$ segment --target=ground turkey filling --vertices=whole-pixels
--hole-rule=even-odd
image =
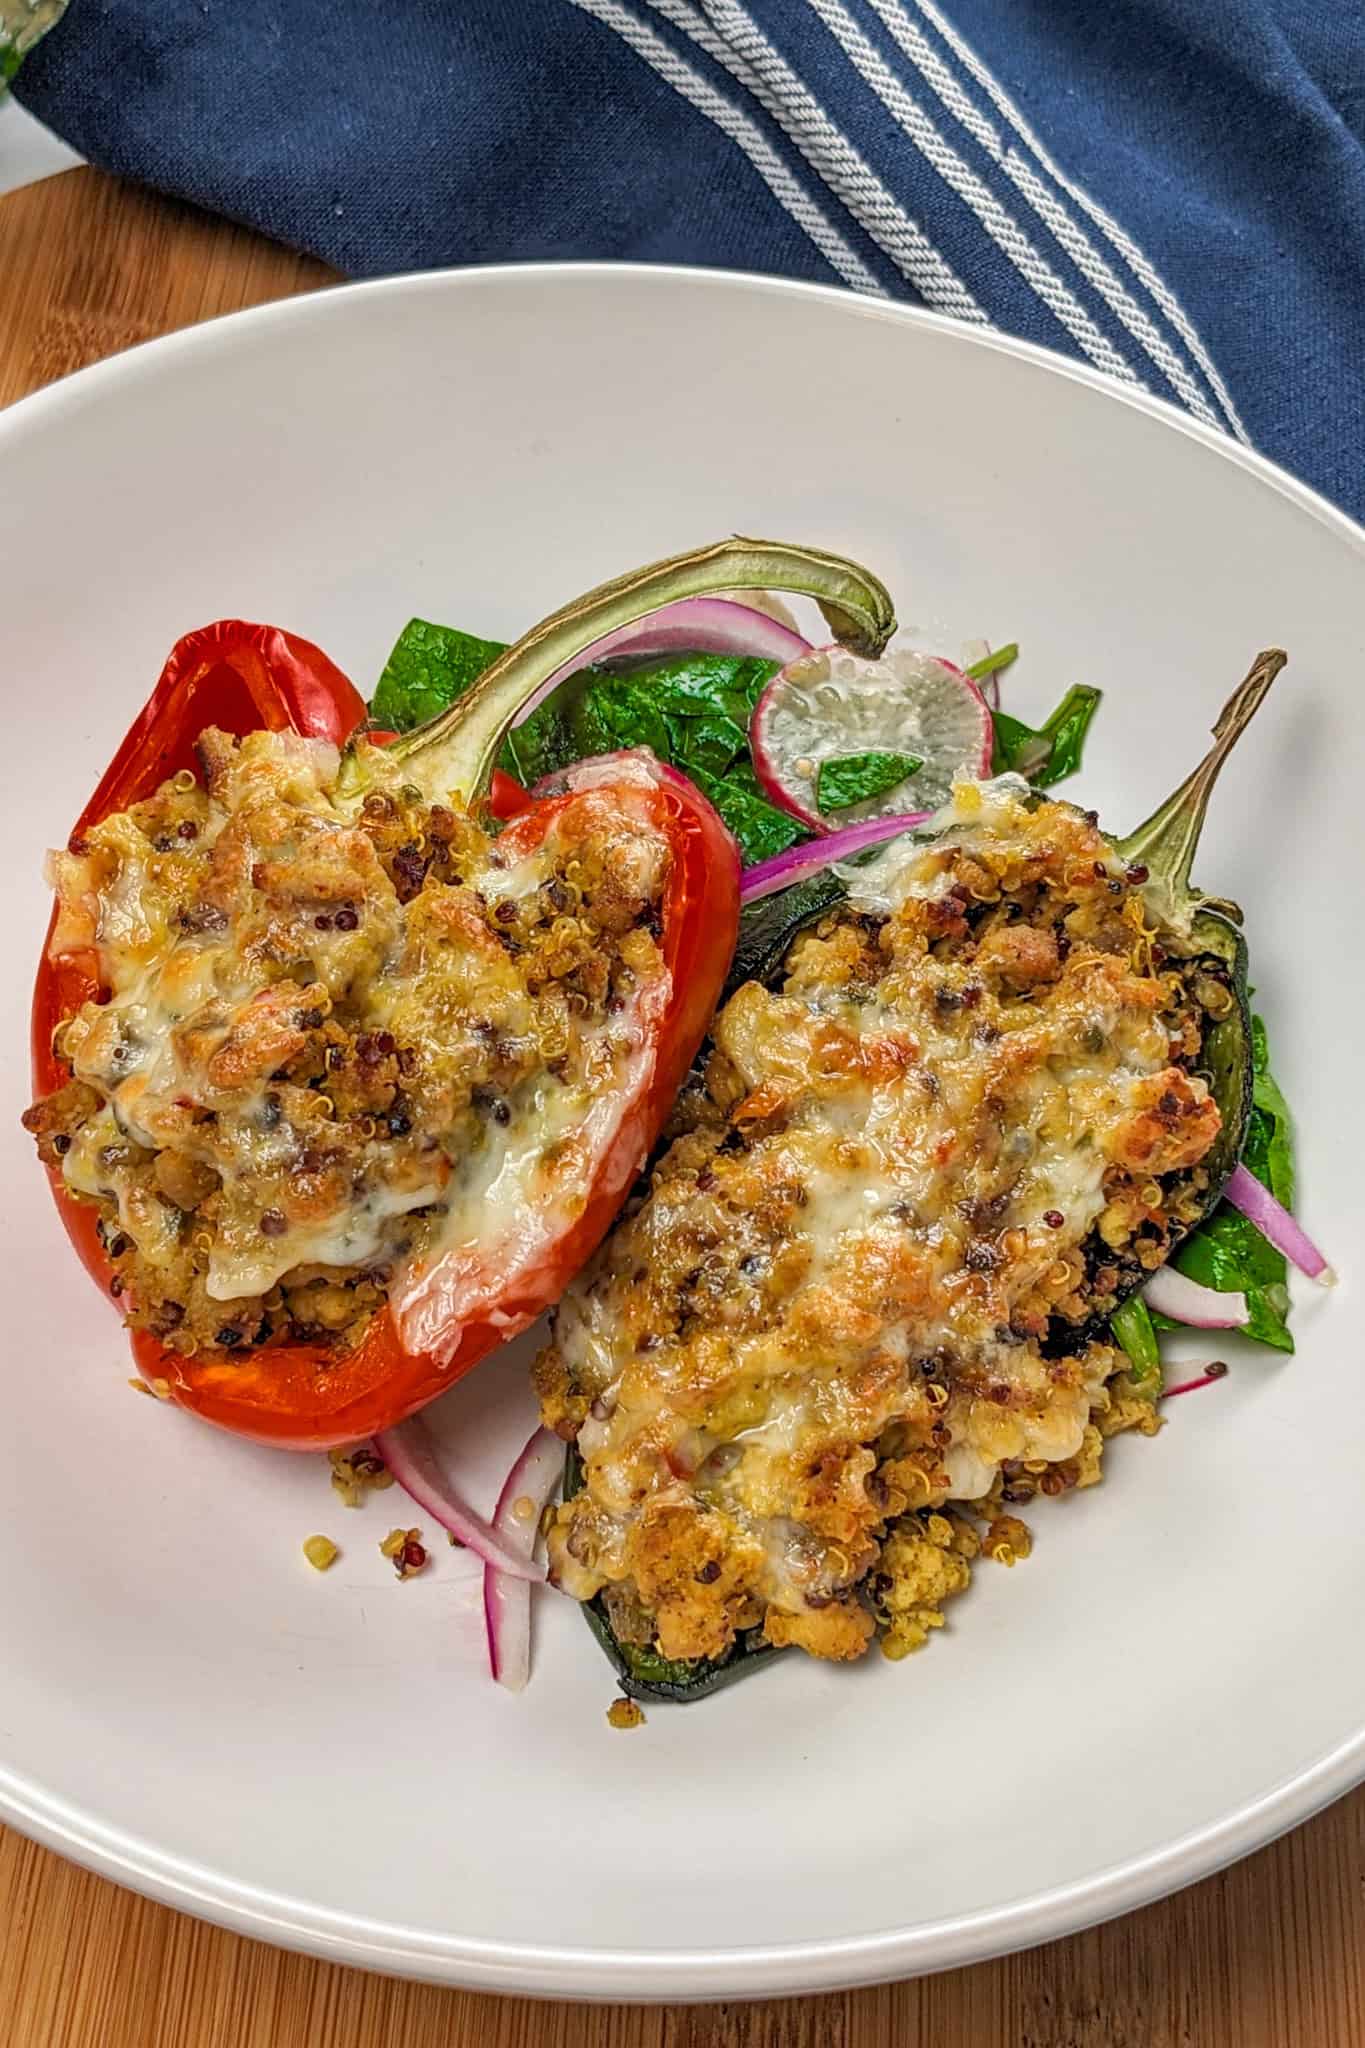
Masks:
[[[580,1600],[600,1595],[619,1638],[675,1659],[720,1658],[744,1630],[830,1658],[858,1657],[879,1629],[889,1655],[919,1646],[982,1547],[1010,1563],[1028,1544],[1012,1505],[1095,1480],[1103,1435],[1156,1424],[1107,1335],[1106,1308],[1136,1274],[1161,1264],[1173,1233],[1202,1208],[1219,1113],[1198,1070],[1205,1030],[1234,1003],[1225,978],[1207,963],[1179,965],[1152,927],[1140,869],[1125,870],[1088,815],[1052,801],[1030,808],[1008,780],[958,789],[951,821],[932,844],[901,841],[849,876],[849,903],[795,940],[776,990],[746,983],[718,1015],[699,1082],[685,1095],[647,1188],[564,1299],[535,1375],[546,1422],[579,1446],[584,1484],[550,1528],[552,1575]]]
[[[286,734],[255,733],[242,742],[210,729],[198,743],[203,782],[184,771],[146,801],[101,823],[50,862],[60,902],[52,953],[90,958],[108,995],[63,1022],[55,1042],[72,1078],[23,1119],[70,1192],[93,1204],[128,1320],[180,1351],[236,1351],[298,1337],[346,1346],[420,1253],[480,1224],[498,1186],[530,1202],[548,1199],[590,1102],[621,1088],[632,1052],[630,1022],[637,992],[663,971],[656,939],[669,854],[663,837],[619,790],[594,789],[567,806],[537,851],[514,858],[465,815],[398,781],[348,803],[338,793],[336,748]]]

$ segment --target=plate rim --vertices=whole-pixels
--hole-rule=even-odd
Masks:
[[[699,1949],[618,1949],[485,1940],[339,1913],[235,1880],[209,1866],[170,1855],[0,1762],[0,1819],[43,1845],[128,1888],[244,1935],[347,1965],[476,1990],[604,2002],[770,1997],[844,1989],[958,1967],[1049,1941],[1139,1908],[1213,1873],[1310,1818],[1365,1779],[1365,1720],[1357,1733],[1256,1798],[1148,1853],[1045,1891],[952,1918],[826,1940]],[[359,297],[477,292],[507,280],[655,283],[837,305],[839,312],[932,332],[941,338],[1019,359],[1153,417],[1257,478],[1365,557],[1365,529],[1328,499],[1246,443],[1192,417],[1174,403],[1040,345],[895,300],[745,270],[613,261],[537,261],[448,268],[338,283],[225,314],[150,339],[52,382],[0,411],[0,460],[10,444],[110,389],[154,375],[169,359],[232,348],[239,330],[330,317],[336,304]]]

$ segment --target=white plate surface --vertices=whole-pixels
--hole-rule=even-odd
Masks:
[[[0,1153],[9,1453],[0,1505],[0,1811],[22,1829],[129,1884],[249,1932],[343,1959],[464,1984],[602,1998],[760,1994],[885,1978],[1002,1952],[1136,1905],[1262,1843],[1365,1775],[1365,1636],[1355,1624],[1365,1545],[1358,1507],[1365,1410],[1350,1278],[1361,1234],[1360,957],[1349,912],[1365,859],[1365,535],[1290,479],[1162,407],[1026,347],[834,292],[676,270],[531,267],[357,286],[212,324],[93,368],[0,417],[0,667],[7,763],[0,911],[7,942]],[[925,1655],[847,1672],[798,1661],[628,1735],[608,1729],[609,1672],[569,1603],[541,1602],[532,1689],[515,1700],[485,1681],[466,1561],[442,1549],[433,1571],[400,1587],[376,1546],[398,1511],[393,1493],[349,1514],[331,1496],[322,1462],[244,1447],[129,1392],[122,1333],[71,1257],[17,1118],[26,1100],[27,990],[46,915],[41,849],[60,840],[179,632],[225,614],[280,622],[320,642],[364,686],[411,612],[506,636],[607,574],[736,529],[851,551],[885,576],[907,625],[951,653],[969,636],[1023,643],[1009,702],[1039,715],[1076,679],[1106,688],[1078,793],[1124,828],[1180,777],[1255,650],[1280,642],[1294,661],[1225,778],[1199,878],[1246,904],[1259,994],[1299,1126],[1304,1216],[1347,1275],[1334,1297],[1300,1287],[1295,1360],[1241,1350],[1223,1387],[1176,1405],[1159,1440],[1116,1445],[1104,1487],[1036,1512],[1034,1558],[1013,1573],[987,1567]],[[482,1443],[487,1483],[531,1418],[521,1346],[455,1392],[445,1419]],[[344,1560],[319,1578],[298,1547],[317,1528],[343,1543]]]

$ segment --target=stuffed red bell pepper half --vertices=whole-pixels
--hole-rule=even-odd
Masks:
[[[810,595],[848,646],[875,653],[895,624],[882,586],[842,559],[773,543],[733,540],[641,570],[591,592],[531,629],[442,716],[388,744],[365,726],[363,700],[318,648],[276,629],[226,621],[183,639],[50,870],[57,901],[34,1003],[35,1106],[26,1114],[74,1246],[126,1319],[139,1369],[155,1390],[226,1430],[308,1449],[359,1441],[411,1415],[556,1300],[605,1233],[664,1124],[722,987],[737,933],[739,860],[730,834],[692,783],[641,749],[580,762],[548,794],[524,793],[494,765],[506,732],[567,676],[609,653],[704,641],[717,593],[759,587]]]

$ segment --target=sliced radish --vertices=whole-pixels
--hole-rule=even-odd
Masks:
[[[1215,1290],[1196,1282],[1174,1267],[1167,1265],[1157,1269],[1142,1291],[1147,1305],[1175,1321],[1193,1327],[1212,1329],[1235,1329],[1245,1327],[1250,1319],[1246,1295],[1241,1292]]]
[[[893,651],[876,661],[861,659],[836,644],[795,658],[774,677],[760,697],[751,722],[750,735],[755,771],[770,800],[821,834],[872,817],[936,809],[949,799],[954,778],[990,775],[993,738],[990,711],[978,687],[949,661],[909,650]],[[821,765],[877,753],[918,758],[923,765],[874,797],[822,815],[817,802]]]

